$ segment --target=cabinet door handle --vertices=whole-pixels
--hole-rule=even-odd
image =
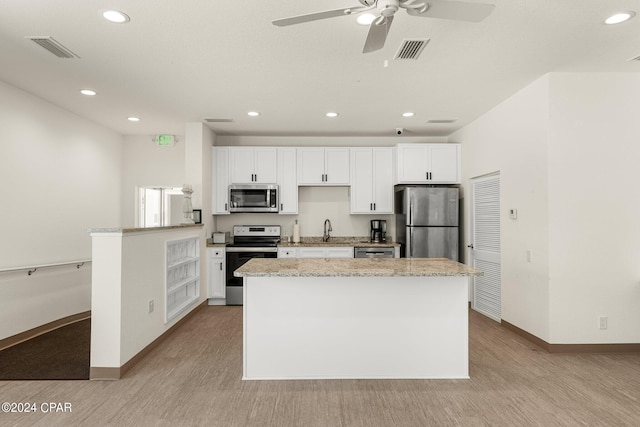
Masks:
[[[225,205],[224,210],[227,211],[228,209],[228,205],[226,202]]]
[[[373,210],[373,203],[370,203],[370,210]]]
[[[283,210],[283,203],[281,203],[280,210]]]
[[[219,266],[220,271],[224,270],[223,269],[223,263],[221,262],[220,261]]]
[[[373,203],[373,208],[374,212],[376,209],[376,205],[377,204]]]

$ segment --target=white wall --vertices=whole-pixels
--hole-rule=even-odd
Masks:
[[[2,205],[0,212],[0,269],[72,261],[91,258],[91,239],[86,229],[97,226],[120,225],[122,157],[122,137],[118,134],[7,84],[0,82],[0,127],[3,131],[2,152],[0,159],[0,198]],[[0,339],[4,338],[70,315],[90,310],[90,265],[80,269],[70,266],[37,271],[29,277],[25,271],[13,273],[0,273]]]
[[[465,212],[471,212],[470,179],[495,172],[500,172],[501,190],[502,318],[544,340],[549,340],[548,227],[547,164],[548,102],[548,77],[543,77],[522,90],[449,138],[453,142],[462,142],[463,187],[465,194]],[[465,216],[465,246],[469,243],[470,215]],[[510,208],[518,209],[518,217],[516,221],[509,219],[508,212]],[[526,250],[532,252],[532,263],[527,263]]]
[[[468,193],[469,178],[500,170],[502,217],[502,316],[504,320],[552,344],[640,343],[640,244],[640,201],[635,193],[640,145],[638,139],[640,128],[637,113],[640,109],[640,75],[628,73],[552,73],[541,78],[452,136],[449,140],[463,143],[463,179]],[[597,323],[600,316],[608,316],[608,329],[600,330]],[[509,220],[507,213],[510,208],[518,208],[518,220]],[[531,250],[532,262],[526,262],[526,250]]]
[[[640,158],[640,119],[640,75],[636,73],[552,73],[550,79],[550,107],[549,180],[550,302],[551,342],[568,343],[640,343],[640,198],[637,193],[638,169]],[[608,316],[608,330],[598,330],[598,316]]]
[[[137,187],[142,186],[173,187],[182,187],[185,182],[185,136],[177,135],[178,142],[174,145],[169,147],[157,147],[154,142],[152,134],[142,136],[124,136],[124,144],[122,182],[122,225],[128,227],[136,226],[137,204]],[[94,227],[106,227],[110,224],[99,224]]]

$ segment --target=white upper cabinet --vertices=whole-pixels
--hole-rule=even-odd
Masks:
[[[350,156],[351,162],[351,194],[350,198],[352,214],[393,214],[393,197],[394,193],[393,170],[393,159],[394,149],[390,147],[382,147],[380,148],[351,148]]]
[[[297,154],[298,162],[298,185],[349,185],[349,148],[343,147],[306,147],[302,148],[298,148]]]
[[[212,152],[212,163],[213,167],[212,180],[213,180],[212,185],[213,192],[212,197],[212,214],[229,214],[228,199],[229,173],[229,152],[228,147],[213,147]]]
[[[441,144],[416,144],[397,144],[398,183],[403,184],[417,183],[420,184],[428,183],[433,184],[457,184],[461,182],[460,173],[460,144],[443,143]]]
[[[298,214],[298,195],[297,172],[296,161],[297,163],[297,151],[295,147],[280,147],[277,149],[278,163],[277,182],[279,186],[279,197],[280,201],[279,214]]]
[[[231,184],[241,184],[264,183],[272,184],[276,183],[277,177],[277,149],[274,147],[229,147],[229,167]]]

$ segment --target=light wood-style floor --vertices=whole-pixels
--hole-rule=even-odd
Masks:
[[[0,402],[36,403],[39,412],[20,414],[0,412],[0,425],[5,426],[288,426],[360,426],[364,427],[415,426],[640,426],[640,354],[577,355],[549,354],[490,320],[470,311],[470,380],[354,380],[242,381],[242,307],[204,307],[119,381],[24,381],[0,382]],[[72,413],[41,413],[43,402],[71,403]]]

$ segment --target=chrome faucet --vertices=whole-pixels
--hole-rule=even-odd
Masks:
[[[327,242],[328,241],[330,237],[330,233],[332,230],[331,223],[329,219],[326,219],[324,223],[324,229],[323,242]]]

